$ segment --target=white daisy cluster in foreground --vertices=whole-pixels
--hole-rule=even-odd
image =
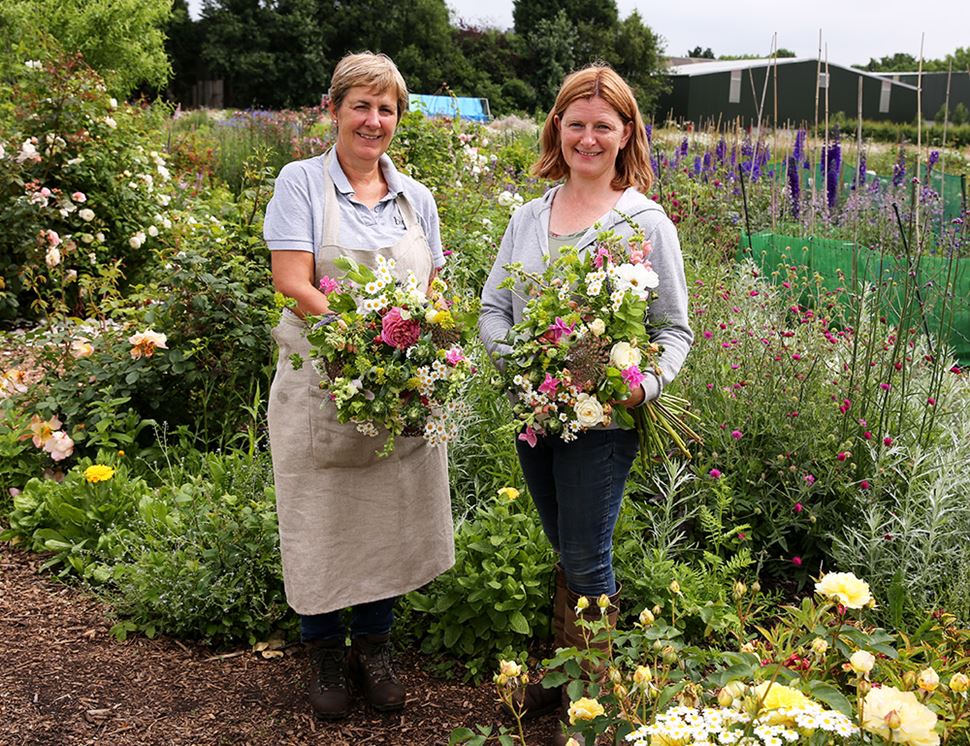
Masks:
[[[858,730],[849,718],[840,713],[825,709],[813,702],[798,707],[764,710],[753,720],[747,712],[732,708],[696,708],[676,706],[658,715],[654,723],[642,726],[625,737],[634,746],[650,746],[657,743],[700,746],[780,746],[799,743],[803,738],[819,730],[844,738],[857,734]]]

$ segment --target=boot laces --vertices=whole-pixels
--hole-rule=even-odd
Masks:
[[[342,688],[346,686],[346,681],[344,669],[344,651],[340,649],[332,649],[322,648],[317,652],[318,678],[318,683],[321,690],[336,688]]]
[[[389,681],[395,683],[399,683],[392,665],[391,654],[391,645],[388,643],[383,643],[374,647],[363,656],[363,662],[370,677],[376,682]]]

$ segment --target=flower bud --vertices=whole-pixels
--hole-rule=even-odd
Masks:
[[[655,640],[652,644],[653,651],[658,653],[662,651],[663,645],[660,640]]]
[[[645,608],[639,615],[639,622],[641,626],[646,627],[652,625],[655,621],[655,616],[650,610]]]
[[[894,709],[888,712],[884,717],[884,720],[888,728],[892,730],[898,730],[902,722],[901,717],[897,711]]]
[[[605,614],[610,605],[610,601],[609,597],[605,594],[601,594],[597,600],[597,605],[601,611],[601,612]]]
[[[739,580],[734,584],[732,592],[733,596],[736,600],[740,600],[746,593],[748,589],[746,585],[741,581]]]
[[[718,704],[723,708],[730,707],[734,701],[734,696],[725,688],[723,688],[718,692],[717,699]]]
[[[652,680],[652,674],[651,669],[647,666],[641,665],[634,671],[633,680],[634,684],[640,688],[645,688],[648,683]]]
[[[679,583],[676,579],[671,581],[669,588],[670,592],[674,594],[681,594],[681,588]]]
[[[756,648],[755,643],[749,641],[742,644],[739,649],[741,653],[751,653],[755,652]]]
[[[627,696],[628,692],[625,686],[619,683],[614,685],[613,692],[617,698],[622,699]]]
[[[652,612],[655,617],[660,616],[662,612],[662,606],[659,604],[657,604],[653,607]]]
[[[761,592],[761,586],[759,581],[755,580],[752,584],[750,588],[753,594],[757,594]]]
[[[860,678],[857,682],[856,685],[859,696],[865,696],[871,690],[872,686],[868,680]]]
[[[499,665],[500,673],[509,678],[517,678],[522,674],[521,665],[514,661],[500,660]]]
[[[951,678],[949,684],[950,690],[957,693],[967,692],[970,687],[970,678],[961,673],[956,673]]]
[[[589,599],[585,596],[580,596],[577,601],[576,606],[576,611],[577,615],[581,615],[583,611],[589,607]]]
[[[679,661],[679,657],[675,649],[671,646],[665,646],[662,651],[662,659],[664,663],[670,666],[676,665]]]
[[[622,682],[622,674],[618,669],[614,667],[610,667],[608,674],[610,681],[614,684],[618,684]]]
[[[902,677],[902,683],[904,691],[908,691],[912,690],[916,683],[917,675],[914,671],[906,671]]]
[[[852,654],[849,660],[849,664],[851,668],[856,674],[861,676],[868,675],[875,663],[875,657],[867,651],[859,650]]]
[[[829,645],[827,641],[820,637],[816,637],[811,644],[811,648],[814,653],[820,656],[825,654],[827,652]]]
[[[929,693],[933,692],[938,688],[940,681],[938,675],[932,667],[929,667],[920,672],[917,680],[917,684],[919,688]]]

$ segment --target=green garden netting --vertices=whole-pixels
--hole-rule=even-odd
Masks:
[[[883,312],[894,321],[898,321],[904,304],[905,279],[910,269],[905,258],[895,258],[864,247],[854,248],[853,243],[833,239],[787,236],[766,232],[749,235],[742,232],[739,244],[738,259],[751,258],[761,267],[767,277],[780,265],[806,267],[810,273],[819,275],[827,290],[842,286],[855,276],[858,285],[886,281],[883,293]],[[906,325],[920,325],[936,338],[942,331],[961,365],[970,365],[970,259],[950,259],[938,256],[922,256],[915,267],[920,303],[912,303]],[[948,273],[951,292],[948,298],[946,293]],[[855,254],[855,268],[853,276],[853,258]]]

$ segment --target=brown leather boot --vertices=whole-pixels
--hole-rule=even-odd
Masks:
[[[347,655],[344,640],[340,640],[307,642],[306,647],[309,654],[309,662],[307,685],[311,706],[318,716],[325,719],[337,719],[345,717],[350,712],[351,698],[347,678]]]
[[[531,683],[513,693],[513,698],[517,707],[522,714],[522,721],[529,721],[554,711],[559,707],[562,695],[563,686],[545,687],[541,682]],[[557,649],[564,646],[563,631],[567,593],[565,576],[561,566],[558,562],[555,566],[555,589],[553,598],[552,623],[553,647]],[[514,717],[513,713],[503,706],[507,714]]]
[[[590,650],[608,651],[608,641],[586,641],[586,632],[577,623],[579,619],[576,608],[580,595],[568,590],[564,621],[564,646]],[[563,688],[562,699],[562,714],[561,718],[564,728],[555,734],[552,742],[553,746],[566,746],[570,738],[574,740],[578,746],[585,746],[585,740],[580,734],[569,731],[568,709],[571,703],[565,688]],[[610,602],[606,612],[606,617],[611,627],[615,629],[619,612],[618,604],[622,588],[618,582],[616,592],[608,597]],[[589,680],[600,680],[604,677],[606,668],[605,663],[584,668],[584,672]],[[597,598],[589,598],[590,606],[585,610],[583,618],[589,621],[598,620],[600,611],[596,604]]]
[[[389,635],[364,635],[353,639],[349,659],[350,674],[355,684],[365,696],[369,704],[376,710],[383,712],[399,710],[404,707],[406,700],[406,693],[395,673],[392,665]]]

